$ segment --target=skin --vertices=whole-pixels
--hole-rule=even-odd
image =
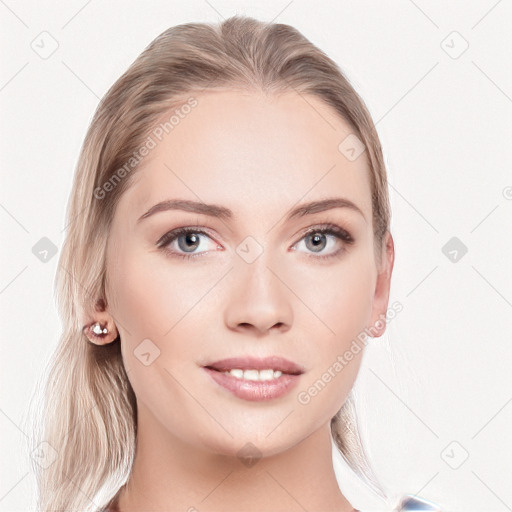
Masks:
[[[138,404],[138,446],[130,480],[119,494],[119,509],[123,512],[142,510],[221,511],[253,511],[354,510],[337,484],[331,455],[330,420],[342,406],[355,381],[364,351],[360,350],[308,404],[301,404],[296,395],[312,386],[361,333],[386,314],[394,256],[392,235],[387,234],[379,267],[375,259],[369,171],[365,153],[351,163],[338,149],[339,143],[354,130],[320,99],[289,92],[278,96],[228,90],[207,92],[197,96],[198,104],[147,156],[132,185],[122,196],[115,211],[107,252],[107,309],[90,317],[113,326],[112,340],[120,333],[123,358]],[[298,387],[280,399],[253,403],[236,397],[214,382],[201,366],[224,357],[281,355],[305,367]],[[235,219],[227,220],[176,210],[157,213],[137,223],[137,219],[156,203],[173,197],[221,205],[232,210]],[[166,232],[189,225],[207,230],[208,235],[199,235],[199,245],[189,250],[198,256],[187,259],[169,256],[155,244]],[[286,222],[285,213],[300,204],[329,197],[345,197],[357,205],[364,215],[348,208],[336,208]],[[305,230],[331,222],[347,230],[355,240],[352,245],[327,234],[318,254]],[[264,252],[250,264],[235,251],[248,235],[256,239]],[[133,353],[145,338],[161,352],[147,367]],[[262,456],[251,468],[242,463],[236,453],[250,441]],[[177,254],[187,254],[185,236],[166,246]],[[376,330],[375,338],[384,333],[385,325]],[[334,255],[322,261],[318,255]]]

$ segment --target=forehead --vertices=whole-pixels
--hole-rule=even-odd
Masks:
[[[128,203],[138,215],[157,202],[175,197],[225,205],[241,215],[245,213],[262,214],[262,208],[278,215],[298,203],[336,195],[350,199],[369,215],[371,211],[371,194],[366,152],[351,162],[339,148],[340,143],[353,133],[353,129],[329,106],[315,96],[299,94],[293,91],[278,95],[232,91],[211,91],[194,96],[197,105],[174,116],[173,121],[159,138],[153,136],[155,144],[137,171],[137,178],[119,203]],[[168,121],[175,112],[176,107],[162,116],[162,123]]]

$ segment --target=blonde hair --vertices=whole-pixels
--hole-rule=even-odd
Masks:
[[[41,511],[93,510],[103,506],[130,474],[134,457],[137,428],[136,400],[122,361],[119,339],[105,346],[91,344],[83,333],[82,312],[106,308],[106,250],[108,233],[118,200],[132,181],[135,171],[117,181],[103,198],[96,193],[133,156],[157,121],[186,95],[197,94],[204,90],[233,88],[277,94],[291,90],[320,98],[345,120],[365,146],[370,171],[374,234],[378,255],[390,221],[386,173],[378,135],[365,105],[336,64],[294,28],[285,24],[267,23],[246,17],[234,16],[219,24],[192,23],[171,27],[153,40],[104,96],[95,113],[81,149],[66,214],[67,232],[60,256],[55,282],[56,300],[63,327],[58,347],[53,355],[45,383],[42,413],[34,447],[43,442],[46,451],[57,451],[56,459],[46,467],[33,463],[39,492],[38,505]],[[352,392],[331,423],[333,440],[350,468],[378,494],[386,496],[372,470],[359,435]],[[101,492],[105,493],[102,503],[93,503]]]

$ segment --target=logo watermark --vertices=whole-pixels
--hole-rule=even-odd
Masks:
[[[157,146],[158,142],[161,142],[165,134],[169,134],[192,110],[199,103],[195,97],[189,97],[186,102],[174,111],[167,121],[158,124],[152,131],[141,146],[137,149],[123,166],[117,169],[107,181],[100,186],[94,189],[94,197],[97,199],[103,199],[107,193],[113,190],[124,177],[128,174]]]
[[[314,383],[306,390],[299,392],[297,396],[298,402],[303,405],[309,404],[312,398],[318,395],[327,385],[332,380],[346,367],[368,342],[368,338],[373,336],[388,323],[396,317],[403,309],[403,305],[397,300],[386,312],[386,314],[380,314],[378,319],[371,328],[366,328],[353,339],[349,349],[346,350],[342,355],[338,355],[336,359]]]

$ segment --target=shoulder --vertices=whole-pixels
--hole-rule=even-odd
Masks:
[[[390,512],[449,512],[445,509],[442,509],[440,506],[433,502],[416,496],[411,494],[404,494],[399,499],[395,506]],[[112,504],[97,512],[119,512],[115,504]],[[364,511],[356,511],[359,512],[366,512]]]

